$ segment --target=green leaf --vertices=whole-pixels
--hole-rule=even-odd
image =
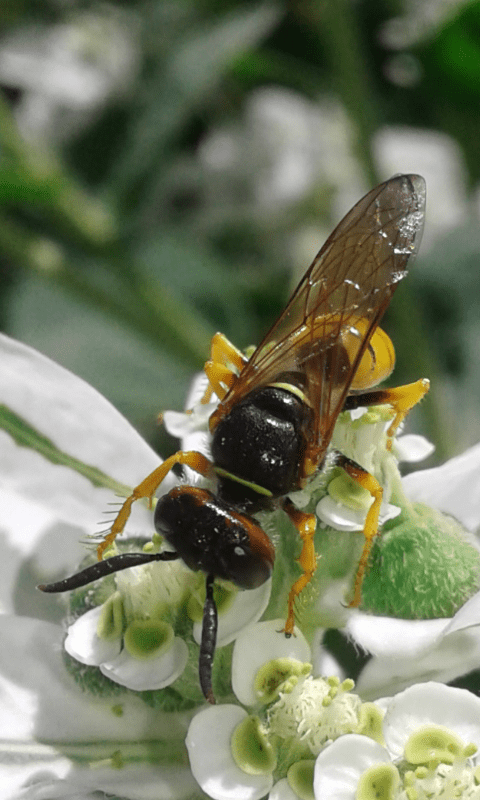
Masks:
[[[94,486],[112,489],[115,493],[125,496],[130,494],[131,488],[120,483],[107,475],[97,468],[81,461],[58,449],[54,443],[8,407],[2,404],[0,408],[0,428],[4,429],[14,440],[19,446],[28,448],[37,452],[53,464],[65,466],[77,472],[87,478]]]

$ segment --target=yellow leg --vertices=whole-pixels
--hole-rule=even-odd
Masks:
[[[201,401],[203,403],[208,402],[213,392],[222,400],[230,389],[234,384],[237,376],[230,368],[217,362],[209,361],[205,364],[204,369],[209,381],[209,385]]]
[[[393,438],[399,426],[410,411],[425,396],[429,389],[431,382],[427,379],[421,379],[413,383],[398,387],[383,389],[372,390],[359,394],[353,394],[347,397],[344,406],[344,410],[351,410],[363,406],[386,404],[390,404],[393,408],[395,412],[395,416],[387,431],[388,441],[387,446],[390,450]]]
[[[303,574],[295,581],[290,590],[288,597],[287,619],[283,631],[287,636],[291,636],[293,632],[295,620],[295,611],[294,607],[295,601],[298,596],[311,580],[315,572],[317,564],[317,559],[314,547],[314,537],[316,526],[316,518],[315,514],[310,514],[299,511],[289,500],[284,502],[283,507],[295,526],[302,540],[302,548],[298,562],[303,570]]]
[[[389,427],[387,433],[390,440],[390,448],[392,439],[401,423],[410,411],[426,394],[430,387],[430,381],[427,379],[421,379],[413,383],[403,386],[385,390],[390,398],[385,402],[389,402],[393,406],[396,413],[395,417]]]
[[[383,494],[383,489],[377,479],[354,461],[340,454],[336,463],[344,469],[350,477],[361,486],[369,491],[374,500],[367,513],[363,531],[365,541],[357,569],[354,583],[353,598],[349,604],[350,608],[360,606],[362,585],[374,539],[378,532],[379,517]]]
[[[221,333],[216,333],[213,337],[211,343],[211,353],[210,358],[205,365],[204,370],[209,380],[209,385],[201,401],[203,403],[208,403],[214,391],[221,400],[233,385],[237,376],[247,361],[246,357]]]
[[[132,493],[125,501],[115,519],[109,532],[98,546],[97,551],[98,560],[101,560],[106,549],[123,530],[131,512],[131,507],[136,500],[143,498],[148,499],[151,505],[155,493],[168,473],[175,464],[184,464],[206,477],[213,476],[213,470],[211,462],[203,455],[195,451],[179,451],[167,459],[135,488]]]

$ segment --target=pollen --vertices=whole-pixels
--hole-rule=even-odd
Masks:
[[[319,753],[327,740],[334,739],[343,734],[354,731],[358,727],[361,704],[360,698],[350,692],[351,681],[345,685],[335,680],[309,677],[299,681],[292,691],[281,693],[279,699],[268,711],[268,726],[270,734],[275,734],[283,739],[291,738],[304,744],[314,756]]]

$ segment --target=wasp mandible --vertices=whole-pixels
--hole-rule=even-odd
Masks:
[[[269,578],[274,567],[274,546],[255,518],[256,513],[281,506],[298,531],[302,544],[299,563],[303,571],[290,589],[283,632],[290,637],[294,627],[294,602],[316,572],[314,540],[316,516],[296,509],[288,494],[305,487],[323,465],[339,412],[367,405],[390,403],[396,413],[387,432],[390,440],[407,413],[429,391],[427,379],[397,388],[375,389],[393,370],[395,358],[393,343],[378,325],[399,282],[406,276],[408,263],[418,250],[424,221],[425,183],[419,175],[399,175],[377,186],[352,208],[327,240],[295,290],[286,307],[249,359],[220,333],[212,338],[210,358],[204,366],[209,385],[202,401],[207,403],[215,392],[220,402],[210,417],[211,459],[196,451],[178,451],[141,482],[123,504],[108,534],[98,547],[99,560],[125,526],[134,502],[142,498],[151,501],[173,465],[186,465],[212,482],[213,490],[181,484],[159,498],[154,511],[154,526],[172,549],[155,554],[131,553],[107,558],[66,580],[40,588],[53,592],[70,590],[116,571],[155,560],[182,559],[190,569],[206,573],[206,588],[199,661],[200,684],[207,701],[214,702],[211,677],[217,630],[217,611],[213,595],[214,580],[225,579],[246,590],[258,587]],[[360,605],[363,580],[373,540],[377,533],[382,491],[380,483],[359,464],[337,452],[335,462],[374,497],[363,526],[365,539],[354,582],[352,606]]]

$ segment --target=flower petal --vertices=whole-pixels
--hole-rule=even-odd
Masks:
[[[269,795],[268,800],[299,800],[298,795],[293,791],[288,782],[286,778],[284,778],[277,782],[273,787]]]
[[[407,494],[410,499],[432,506],[444,512],[452,515],[471,531],[475,531],[478,527],[480,519],[480,443],[439,467],[412,473],[403,479],[403,485]]]
[[[204,791],[215,800],[260,800],[272,788],[273,780],[272,775],[248,775],[239,768],[233,758],[230,745],[231,736],[236,727],[248,714],[236,705],[228,705],[213,706],[199,712],[191,722],[186,740],[192,773]]]
[[[363,772],[378,763],[390,763],[391,760],[387,750],[368,737],[355,734],[349,734],[340,737],[322,751],[316,760],[314,778],[314,791],[316,800],[325,800],[329,799],[342,800],[355,800],[358,782]]]
[[[121,649],[121,637],[111,640],[101,639],[97,634],[97,628],[99,620],[103,612],[103,606],[99,606],[88,611],[77,619],[68,629],[64,645],[66,652],[80,662],[86,665],[99,666],[102,662],[111,660],[119,654]]]
[[[420,620],[407,620],[370,615],[358,611],[351,614],[345,627],[345,632],[354,639],[354,641],[370,654],[383,657],[415,657],[434,643],[447,627],[450,619]]]
[[[387,749],[394,759],[402,757],[405,745],[409,737],[415,730],[424,725],[434,725],[443,726],[456,733],[466,744],[473,743],[480,747],[480,699],[467,690],[445,686],[440,683],[429,682],[410,687],[390,700],[383,723],[383,731]]]
[[[185,718],[175,717],[175,723],[171,715],[149,707],[133,694],[120,692],[116,698],[92,698],[79,689],[74,679],[66,671],[62,653],[63,632],[60,626],[28,618],[1,616],[0,621],[0,636],[2,643],[2,658],[0,669],[2,688],[0,695],[0,730],[7,731],[10,739],[16,741],[76,742],[131,741],[140,742],[157,738],[169,739],[184,736]],[[113,704],[121,708],[121,715],[112,713]]]
[[[0,392],[0,401],[53,441],[59,449],[88,464],[94,465],[109,475],[132,486],[144,478],[144,469],[153,470],[158,464],[158,457],[127,421],[106,399],[87,383],[33,349],[0,334],[0,349],[2,364],[2,382]]]
[[[0,638],[2,642],[2,656],[0,668],[0,729],[3,733],[0,755],[0,780],[2,799],[46,800],[50,798],[85,797],[85,791],[102,791],[133,800],[170,800],[194,797],[196,787],[189,771],[179,763],[171,766],[151,765],[158,741],[160,757],[164,761],[166,742],[172,751],[182,753],[188,719],[185,715],[169,714],[149,707],[134,695],[122,692],[113,699],[90,696],[80,689],[65,668],[62,653],[63,632],[59,626],[27,618],[2,616],[0,620]],[[117,752],[126,765],[121,771],[109,765],[103,766]],[[76,767],[71,759],[77,758],[90,766]],[[67,752],[72,758],[63,757]]]
[[[218,615],[217,646],[224,646],[235,640],[239,633],[248,626],[258,621],[267,607],[270,598],[271,586],[271,578],[258,588],[244,591],[240,591],[236,594],[232,604],[226,612]],[[200,645],[201,639],[202,622],[194,623],[193,634],[196,642]]]
[[[341,531],[360,531],[364,529],[365,522],[367,511],[352,509],[342,504],[337,502],[327,495],[319,501],[316,507],[316,513],[320,520],[329,526]],[[383,501],[381,508],[379,520],[379,524],[383,525],[386,521],[394,518],[400,514],[401,508]]]
[[[415,463],[424,460],[435,451],[435,445],[423,436],[416,434],[407,434],[401,436],[395,440],[395,454],[399,461],[410,463]]]
[[[125,766],[121,769],[114,769],[110,767],[102,768],[96,765],[94,769],[74,767],[67,759],[62,759],[70,768],[65,780],[55,780],[49,775],[45,777],[46,770],[37,769],[40,774],[33,785],[29,785],[24,794],[12,796],[11,800],[77,800],[97,800],[99,792],[130,800],[189,800],[198,793],[198,788],[189,768],[180,765],[152,767],[145,765],[138,767]],[[51,765],[47,762],[50,770]]]
[[[414,684],[433,680],[447,683],[477,668],[480,661],[480,633],[476,631],[462,631],[440,638],[436,646],[428,648],[423,654],[419,652],[415,657],[376,657],[367,663],[356,682],[356,689],[364,700],[376,699],[383,695],[392,695]]]
[[[134,486],[159,464],[159,459],[128,422],[91,386],[31,348],[0,334],[0,357],[2,364],[2,380],[0,386],[0,405],[4,405],[53,443],[64,454],[75,458],[128,486]],[[84,535],[98,532],[98,520],[114,498],[114,489],[100,488],[83,475],[68,467],[49,461],[38,452],[25,446],[19,446],[9,434],[0,429],[2,504],[2,523],[13,546],[11,575],[16,577],[15,568],[20,569],[21,556],[33,554],[36,558],[31,568],[48,581],[75,567],[82,556],[82,549],[78,542]],[[129,526],[132,531],[143,532],[152,530],[151,513],[140,504],[135,504]],[[174,483],[174,478],[168,475],[164,488]],[[28,607],[25,602],[22,607],[25,613]],[[5,601],[5,611],[10,609]]]
[[[277,658],[288,657],[303,662],[309,662],[311,658],[311,652],[308,643],[300,630],[295,627],[294,636],[288,638],[281,632],[284,625],[284,620],[277,619],[258,623],[247,628],[239,635],[235,643],[232,660],[232,687],[239,701],[245,705],[252,706],[256,704],[257,698],[254,689],[254,679],[260,667],[267,662]]]
[[[444,634],[445,635],[474,626],[480,626],[480,592],[478,592],[465,603],[454,616],[445,629]]]
[[[102,673],[116,683],[135,691],[140,691],[162,689],[174,682],[183,672],[188,661],[189,652],[186,643],[179,637],[175,637],[171,647],[165,652],[158,656],[145,659],[139,659],[132,656],[125,649],[113,660],[101,664],[100,669]]]

